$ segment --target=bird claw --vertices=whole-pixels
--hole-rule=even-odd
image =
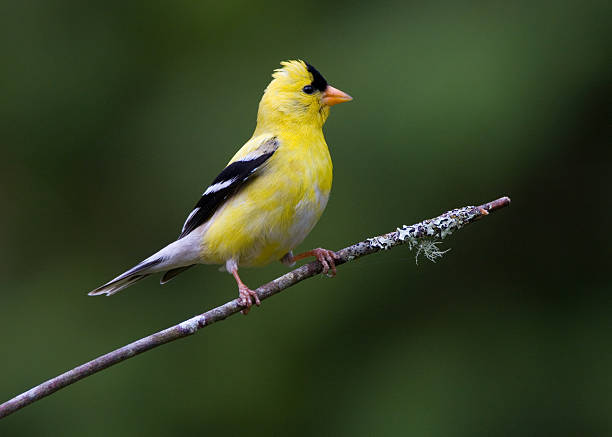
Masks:
[[[260,306],[261,303],[259,297],[256,292],[250,289],[245,285],[241,285],[239,288],[239,294],[240,304],[244,307],[241,311],[242,315],[247,315],[251,309],[252,303],[253,298],[256,305]]]
[[[337,270],[336,272],[335,260],[339,258],[339,257],[334,251],[321,248],[312,249],[312,253],[322,265],[322,273],[330,277],[336,276]]]

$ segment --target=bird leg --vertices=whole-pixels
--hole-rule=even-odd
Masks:
[[[314,256],[321,263],[323,268],[322,273],[327,275],[331,270],[330,276],[336,276],[336,271],[335,260],[338,259],[338,255],[334,251],[326,249],[321,248],[317,248],[312,250],[293,256],[291,260],[293,262],[307,257]]]
[[[241,303],[245,308],[240,312],[244,315],[247,315],[250,310],[252,303],[252,299],[254,299],[257,306],[261,304],[260,300],[256,292],[248,288],[241,280],[238,274],[237,268],[233,268],[231,272],[235,279],[238,285],[239,291],[239,296]]]

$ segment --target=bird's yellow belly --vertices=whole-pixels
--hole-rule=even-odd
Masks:
[[[222,264],[231,259],[235,260],[240,266],[260,266],[278,260],[301,243],[318,221],[327,203],[331,186],[331,161],[328,152],[320,158],[310,156],[306,159],[279,159],[271,164],[275,169],[271,168],[230,199],[213,217],[203,235],[202,246],[202,263]],[[280,165],[287,166],[278,172]]]

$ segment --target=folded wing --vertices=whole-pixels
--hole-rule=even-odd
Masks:
[[[249,153],[240,159],[231,163],[218,175],[204,192],[192,211],[187,218],[184,224],[178,239],[185,237],[195,229],[210,219],[213,215],[227,200],[261,172],[265,164],[275,152],[278,148],[279,144],[277,139],[274,137],[263,142],[260,147]]]

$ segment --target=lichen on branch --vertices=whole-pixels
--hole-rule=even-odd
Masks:
[[[490,211],[509,205],[510,200],[507,196],[491,202],[478,206],[468,206],[451,210],[437,217],[420,222],[411,226],[404,225],[391,233],[367,239],[367,243],[372,247],[378,250],[386,250],[401,244],[407,244],[410,250],[416,249],[415,260],[418,265],[418,258],[422,254],[433,263],[451,249],[441,250],[437,247],[445,238],[466,225],[484,216],[488,215]]]

